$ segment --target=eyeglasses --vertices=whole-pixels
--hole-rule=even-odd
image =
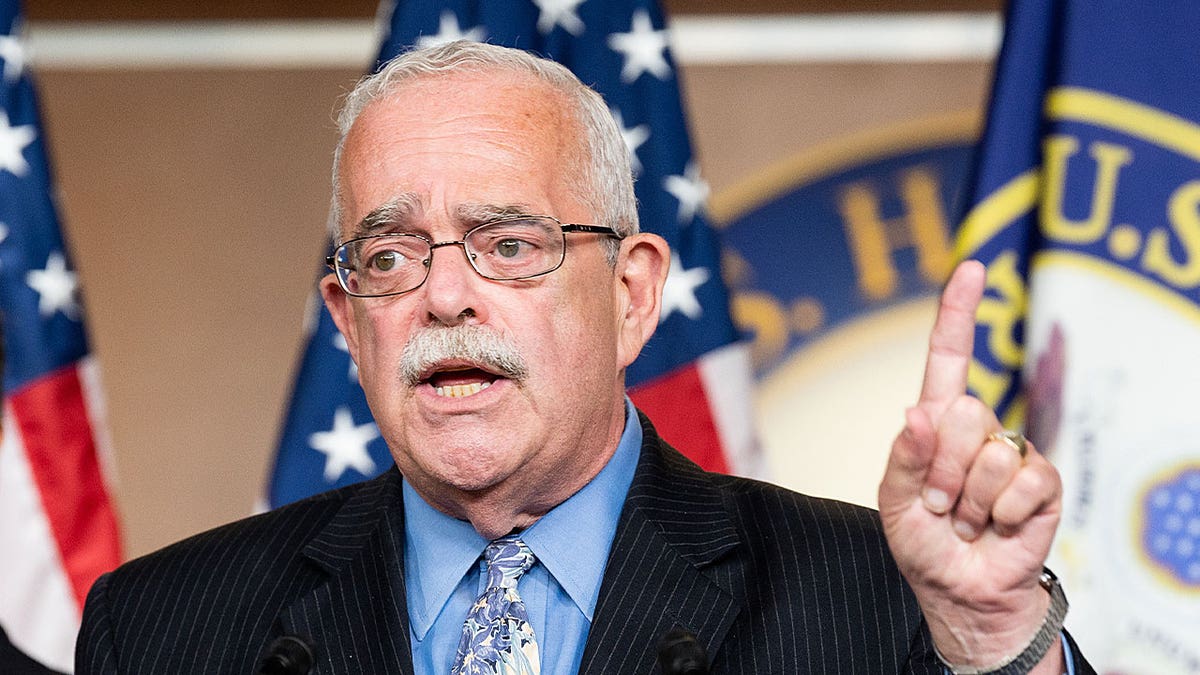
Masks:
[[[508,281],[532,278],[553,272],[562,265],[566,254],[566,235],[572,233],[592,233],[605,235],[619,240],[624,238],[612,228],[593,225],[563,224],[551,216],[522,216],[491,221],[468,230],[460,240],[433,242],[424,236],[411,233],[390,233],[359,237],[340,244],[325,262],[334,272],[342,289],[349,295],[357,297],[377,297],[401,294],[417,289],[427,280],[431,264],[433,249],[446,246],[461,246],[471,267],[481,276],[489,280]]]

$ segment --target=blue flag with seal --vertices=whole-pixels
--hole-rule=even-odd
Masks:
[[[748,346],[740,342],[729,313],[727,292],[719,271],[719,249],[704,212],[708,190],[691,151],[662,12],[654,0],[574,0],[568,3],[548,0],[420,0],[383,7],[388,30],[380,51],[379,64],[408,49],[466,38],[525,49],[559,61],[603,95],[622,130],[634,167],[641,228],[665,236],[673,252],[658,331],[625,376],[633,401],[653,418],[662,436],[709,470],[758,473],[758,454],[751,429],[751,381]],[[380,473],[393,461],[372,419],[344,343],[325,308],[316,304],[312,329],[285,422],[266,504],[273,507]]]
[[[1016,0],[1011,4],[968,214],[959,228],[959,253],[986,263],[989,288],[979,312],[971,388],[1011,426],[1024,422],[1028,437],[1061,469],[1064,483],[1064,513],[1050,563],[1064,579],[1073,606],[1066,622],[1100,671],[1128,673],[1200,673],[1200,455],[1200,419],[1190,398],[1200,387],[1200,231],[1200,103],[1195,80],[1200,68],[1200,14],[1192,2]]]

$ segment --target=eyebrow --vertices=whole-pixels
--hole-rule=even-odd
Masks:
[[[468,204],[457,207],[456,216],[460,222],[469,227],[499,219],[525,216],[542,215],[539,211],[526,204]]]
[[[414,224],[423,209],[420,199],[414,193],[403,193],[390,199],[367,213],[359,222],[351,234],[352,238],[399,230],[420,230]],[[464,231],[481,224],[500,219],[544,214],[526,204],[491,204],[475,203],[459,205],[455,210],[455,217]]]
[[[368,212],[355,227],[352,237],[374,234],[386,229],[394,229],[408,222],[412,222],[418,213],[422,210],[420,201],[413,193],[403,193],[392,198]]]

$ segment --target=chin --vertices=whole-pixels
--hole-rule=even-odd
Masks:
[[[477,492],[485,490],[503,482],[518,468],[521,462],[516,459],[514,451],[489,446],[484,448],[447,450],[440,451],[436,464],[437,468],[434,474],[438,480],[459,490],[467,492]]]

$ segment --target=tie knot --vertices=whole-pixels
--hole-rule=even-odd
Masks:
[[[531,568],[535,561],[535,557],[529,547],[516,535],[510,535],[492,541],[485,550],[484,556],[488,569],[488,587],[498,587],[515,588],[520,577]]]

